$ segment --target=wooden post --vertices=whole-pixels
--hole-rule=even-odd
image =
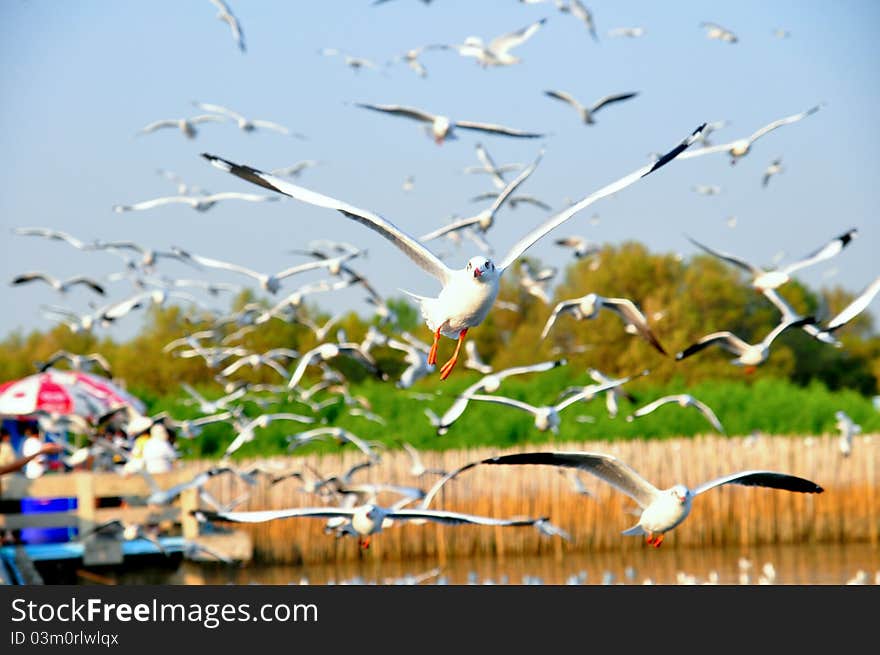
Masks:
[[[77,497],[77,514],[79,521],[78,529],[80,535],[94,527],[96,522],[96,501],[95,484],[93,474],[89,472],[80,472],[75,474],[76,478],[75,485]]]
[[[195,488],[183,490],[180,496],[181,514],[180,518],[183,538],[191,541],[199,536],[199,523],[196,517],[192,515],[192,511],[199,509],[199,490]]]

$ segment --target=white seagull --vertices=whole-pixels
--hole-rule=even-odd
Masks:
[[[769,270],[765,270],[741,258],[731,254],[714,250],[689,237],[687,237],[693,244],[706,252],[738,267],[748,272],[752,277],[751,285],[757,290],[775,289],[790,281],[793,273],[803,268],[829,259],[838,254],[858,236],[858,228],[853,228],[830,240],[827,244],[796,261],[782,268]]]
[[[706,30],[706,37],[709,39],[713,39],[723,41],[729,43],[737,43],[738,37],[731,31],[713,22],[703,22],[699,25]]]
[[[415,382],[431,373],[435,370],[435,366],[429,365],[427,361],[429,352],[429,347],[425,344],[421,344],[405,343],[393,338],[387,340],[386,345],[391,348],[402,351],[406,354],[404,361],[408,366],[401,374],[396,384],[398,388],[406,389],[411,387]]]
[[[467,57],[474,57],[481,66],[485,68],[491,66],[506,66],[519,63],[522,58],[510,54],[510,50],[521,45],[530,38],[545,24],[547,19],[543,18],[521,29],[494,38],[486,45],[480,37],[474,36],[467,37],[462,44],[445,46],[439,46],[445,49],[454,49],[461,55]]]
[[[569,12],[584,23],[594,41],[598,42],[598,38],[592,14],[589,9],[580,2],[580,0],[570,0],[567,10]],[[560,5],[560,9],[562,12],[562,8]]]
[[[232,36],[237,46],[243,54],[246,50],[243,33],[240,23],[228,6],[223,0],[210,0],[212,4],[216,6],[219,10],[216,16],[217,19],[227,23],[231,30]]]
[[[195,126],[207,122],[223,122],[227,119],[223,116],[215,114],[202,114],[190,118],[164,119],[152,122],[146,125],[139,130],[136,134],[148,134],[164,128],[176,128],[180,130],[183,135],[190,139],[194,139],[197,135],[197,130]]]
[[[761,293],[777,307],[781,313],[783,322],[800,320],[804,317],[795,311],[775,289],[766,289]],[[816,340],[838,347],[842,347],[842,344],[833,336],[832,332],[822,328],[813,323],[808,322],[801,325],[802,329]]]
[[[466,174],[481,174],[486,173],[490,175],[496,188],[502,189],[508,184],[504,178],[504,173],[523,169],[523,164],[512,164],[496,165],[490,154],[481,143],[477,143],[475,146],[477,156],[482,165],[466,167],[463,172]]]
[[[490,206],[473,216],[456,220],[444,226],[419,237],[419,241],[426,242],[466,228],[472,227],[484,234],[494,225],[495,215],[516,190],[535,171],[543,156],[543,149],[532,164],[524,170],[499,193]]]
[[[542,133],[529,132],[494,124],[463,120],[455,120],[443,115],[433,114],[414,108],[398,105],[380,105],[357,102],[355,106],[419,121],[427,124],[425,128],[439,146],[446,140],[453,140],[457,138],[455,130],[460,129],[469,129],[487,133],[520,138],[539,138],[546,135]]]
[[[261,273],[240,265],[192,254],[177,248],[173,248],[174,251],[197,264],[211,268],[223,269],[238,273],[254,278],[262,289],[270,293],[275,294],[280,290],[282,281],[288,277],[311,270],[331,267],[336,260],[318,260],[293,266],[273,274]],[[354,255],[347,255],[345,259],[350,258]]]
[[[612,37],[619,37],[638,38],[645,35],[646,31],[645,28],[639,27],[623,27],[621,28],[614,28],[608,31],[608,35]]]
[[[730,157],[731,165],[735,164],[739,158],[743,157],[749,153],[754,142],[758,139],[779,127],[797,122],[817,112],[824,104],[819,104],[803,112],[776,120],[759,129],[749,136],[728,143],[703,147],[695,149],[683,154],[680,158],[686,159],[719,152],[726,152]]]
[[[579,114],[584,124],[595,124],[593,116],[596,112],[607,105],[633,98],[638,95],[638,92],[631,92],[607,95],[594,102],[592,105],[588,106],[582,104],[567,92],[555,90],[547,90],[543,93],[548,96],[565,102],[572,106]]]
[[[362,364],[369,370],[376,373],[381,377],[387,375],[379,370],[373,357],[362,348],[360,344],[352,342],[335,343],[331,342],[325,342],[315,347],[303,354],[288,382],[288,389],[295,389],[305,373],[308,366],[324,362],[339,356],[344,355],[354,359]]]
[[[850,457],[852,450],[852,446],[853,436],[862,432],[861,426],[857,424],[842,410],[839,410],[834,413],[836,421],[835,426],[840,433],[838,444],[839,450],[844,457]]]
[[[847,324],[863,311],[870,303],[880,290],[880,276],[878,276],[848,305],[838,314],[828,321],[824,329],[827,332],[832,333]]]
[[[423,244],[377,214],[298,186],[250,167],[240,165],[206,153],[202,155],[218,168],[258,185],[298,199],[310,204],[336,210],[374,230],[390,241],[420,267],[439,280],[443,288],[437,297],[415,296],[419,303],[423,317],[434,336],[429,362],[434,365],[441,335],[457,340],[456,349],[452,357],[441,369],[441,380],[449,376],[457,361],[459,351],[469,329],[482,323],[492,306],[498,293],[501,275],[532,246],[554,229],[585,208],[600,199],[618,192],[673,160],[690,145],[700,131],[701,126],[655,163],[646,165],[600,189],[553,216],[514,244],[498,265],[484,256],[471,257],[464,269],[453,270],[447,266]]]
[[[710,407],[689,394],[676,394],[662,397],[651,402],[633,411],[634,412],[625,419],[631,423],[635,418],[647,415],[665,404],[676,403],[681,407],[692,407],[700,411],[718,432],[726,433],[720,421]]]
[[[287,127],[271,121],[260,119],[249,119],[237,112],[228,108],[214,104],[202,103],[194,101],[194,105],[205,111],[218,113],[230,118],[235,121],[240,130],[250,133],[260,129],[268,129],[284,135],[304,139],[304,135],[292,131]]]
[[[446,434],[453,422],[462,415],[473,395],[479,391],[484,391],[488,393],[494,393],[499,389],[503,380],[510,376],[538,372],[542,372],[567,364],[565,359],[541,362],[536,364],[514,367],[491,373],[485,376],[462,391],[457,397],[455,401],[441,417],[437,417],[429,408],[425,412],[439,436]]]
[[[291,177],[292,178],[298,178],[304,170],[318,165],[322,162],[315,160],[302,160],[292,165],[276,169],[270,172],[274,175]]]
[[[36,227],[20,227],[12,229],[15,234],[25,236],[39,236],[53,240],[63,241],[76,248],[82,250],[89,250],[93,248],[93,244],[88,244],[72,236],[68,233],[48,228]]]
[[[277,197],[235,192],[222,192],[213,194],[200,196],[189,196],[191,195],[161,197],[129,205],[113,205],[113,211],[117,213],[151,209],[155,207],[171,204],[184,204],[199,212],[207,211],[220,201],[224,200],[235,199],[253,202],[266,202],[277,201]]]
[[[387,508],[372,504],[368,504],[350,508],[308,507],[274,510],[223,513],[206,511],[197,511],[204,520],[243,523],[260,523],[274,520],[303,517],[324,518],[349,518],[354,532],[359,535],[359,545],[363,548],[368,548],[371,536],[382,531],[388,520],[401,521],[429,521],[443,524],[456,525],[469,524],[500,527],[505,526],[532,526],[548,518],[530,519],[500,519],[440,510],[420,510]]]
[[[596,476],[634,500],[642,509],[638,523],[622,533],[626,535],[647,535],[647,543],[659,548],[663,540],[664,534],[679,525],[689,514],[695,497],[711,489],[728,484],[772,488],[801,493],[823,493],[823,488],[812,481],[789,474],[762,470],[742,471],[714,479],[691,489],[681,483],[663,490],[657,488],[619,459],[607,454],[584,452],[525,452],[486,459],[474,464],[515,465],[547,465],[579,469]]]
[[[95,363],[101,369],[107,377],[111,376],[111,368],[109,363],[105,357],[99,353],[81,354],[72,353],[65,350],[58,350],[43,362],[35,362],[39,372],[43,372],[63,360],[68,361],[72,370],[81,371],[89,371]]]
[[[716,345],[736,355],[731,361],[738,366],[744,366],[747,373],[753,372],[755,368],[767,359],[771,343],[784,331],[793,327],[799,327],[809,322],[815,322],[813,316],[794,320],[790,319],[782,321],[769,332],[761,342],[754,344],[749,344],[731,332],[727,331],[714,332],[703,337],[682,351],[676,354],[675,360],[682,360],[712,345]]]
[[[544,327],[541,334],[542,339],[546,337],[561,312],[571,313],[578,320],[593,319],[597,317],[601,309],[608,309],[617,313],[627,326],[633,326],[637,333],[647,341],[662,354],[668,355],[651,329],[645,316],[631,300],[623,298],[612,298],[600,296],[595,293],[591,293],[581,297],[562,301],[555,306]]]
[[[321,440],[327,437],[334,439],[340,446],[349,443],[353,445],[369,457],[369,465],[376,463],[381,459],[379,454],[374,447],[385,445],[375,442],[367,442],[348,430],[338,427],[321,427],[304,432],[288,436],[289,450],[294,450],[312,441]],[[360,465],[349,471],[346,478],[355,470],[364,465]],[[342,482],[350,483],[347,479]]]
[[[601,244],[591,241],[579,235],[573,235],[557,239],[553,242],[559,246],[566,247],[571,249],[576,259],[581,259],[601,252]]]
[[[11,281],[11,285],[20,285],[29,283],[35,281],[41,281],[46,283],[58,292],[63,294],[68,292],[75,285],[81,285],[90,289],[100,295],[106,295],[105,289],[98,282],[91,278],[81,275],[76,276],[63,280],[54,277],[46,273],[37,271],[33,271],[20,274],[14,277]]]
[[[766,188],[772,176],[784,172],[781,157],[778,157],[771,162],[765,170],[762,179],[762,186]]]
[[[581,391],[568,396],[554,405],[535,406],[520,400],[494,395],[472,394],[469,400],[475,400],[496,403],[516,408],[532,414],[534,418],[534,424],[537,429],[542,432],[549,430],[555,434],[558,430],[561,420],[559,415],[561,411],[578,401],[592,399],[596,395],[626,382],[631,378],[625,378],[620,380],[614,380],[608,383],[585,388]]]
[[[291,413],[278,413],[274,414],[264,414],[255,418],[245,422],[238,419],[235,420],[235,428],[237,433],[234,439],[227,447],[220,461],[225,460],[243,445],[253,441],[255,437],[255,430],[258,428],[265,428],[274,421],[282,420],[293,421],[310,424],[315,422],[314,418]]]

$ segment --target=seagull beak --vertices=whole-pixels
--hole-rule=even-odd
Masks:
[[[483,273],[481,269],[479,267],[475,267],[473,275],[475,279],[480,277]]]

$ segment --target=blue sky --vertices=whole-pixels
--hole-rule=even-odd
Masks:
[[[101,276],[120,270],[120,259],[104,253],[82,253],[60,243],[10,234],[14,226],[48,226],[84,239],[127,239],[160,249],[172,246],[271,272],[304,260],[287,252],[318,238],[342,238],[370,250],[358,266],[383,294],[394,296],[400,287],[431,295],[438,285],[380,237],[336,213],[288,200],[260,205],[230,201],[202,214],[180,205],[117,215],[111,207],[171,194],[175,188],[154,173],[161,167],[211,191],[256,189],[209,166],[198,154],[204,150],[266,170],[313,158],[323,163],[305,172],[298,183],[380,213],[416,236],[442,224],[453,214],[470,215],[482,208],[469,198],[491,188],[487,177],[463,175],[462,168],[477,163],[473,147],[480,140],[498,162],[529,162],[544,145],[544,160],[522,189],[559,208],[646,163],[648,153],[668,149],[702,121],[726,119],[731,124],[714,135],[715,142],[734,140],[776,119],[826,102],[821,112],[759,140],[749,155],[732,168],[723,154],[678,162],[580,214],[551,235],[579,234],[607,244],[635,238],[656,252],[694,253],[684,234],[767,265],[779,250],[798,258],[853,226],[862,236],[838,258],[804,271],[800,278],[812,286],[838,284],[857,292],[877,275],[878,137],[878,44],[873,31],[880,22],[880,4],[865,2],[589,2],[601,40],[596,44],[580,21],[552,6],[505,0],[395,0],[376,7],[360,0],[299,2],[229,0],[243,27],[248,53],[240,54],[209,0],[130,2],[14,0],[1,4],[0,145],[6,160],[0,204],[3,279],[31,269],[63,277],[80,272]],[[406,49],[431,43],[459,43],[472,34],[488,39],[543,18],[549,19],[533,38],[515,51],[523,60],[515,66],[485,69],[449,50],[424,53],[428,77],[422,80],[403,64],[384,65]],[[452,116],[548,133],[544,140],[522,140],[464,132],[438,148],[413,122],[356,108],[354,102],[398,103]],[[222,104],[254,117],[274,120],[308,136],[304,142],[268,132],[247,134],[228,124],[206,124],[192,142],[173,129],[135,137],[136,130],[155,120],[199,114],[192,101]],[[14,287],[0,283],[0,332],[49,327],[38,306],[55,303],[86,312],[93,295],[78,289],[63,297],[41,284]],[[499,254],[547,216],[538,208],[522,206],[500,212],[489,238]],[[543,95],[545,89],[562,89],[587,102],[610,93],[637,91],[638,97],[600,111],[593,126],[583,126],[572,109]],[[317,300],[329,310],[369,310],[360,291],[349,290]],[[381,63],[380,70],[353,71],[339,58],[317,54],[329,46]],[[740,36],[736,45],[708,40],[699,22],[708,20],[722,24]],[[570,257],[547,238],[528,253],[562,267]],[[143,316],[131,315],[110,332],[124,339],[137,331]],[[643,26],[647,35],[638,39],[609,38],[609,28]],[[780,155],[786,170],[762,189],[762,170]],[[191,277],[195,271],[171,262],[159,268],[164,274]],[[107,283],[111,300],[131,295],[127,282]],[[699,183],[722,186],[718,196],[700,196],[690,189]],[[242,276],[209,270],[204,276],[217,281],[248,282]],[[456,267],[476,252],[466,245],[447,260]],[[317,274],[288,279],[282,294],[321,276]],[[400,187],[409,174],[416,179],[412,192]],[[775,28],[790,30],[790,39],[774,38]]]

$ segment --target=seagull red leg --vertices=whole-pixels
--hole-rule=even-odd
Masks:
[[[435,365],[436,363],[437,352],[440,338],[441,334],[439,327],[434,334],[434,340],[429,353],[427,363],[430,365]]]
[[[664,535],[662,532],[661,534],[655,537],[653,542],[653,546],[656,548],[660,547],[663,541]]]
[[[453,369],[457,361],[461,346],[467,334],[468,330],[467,328],[460,332],[457,343],[453,354],[449,361],[446,362],[441,369],[441,380],[445,380],[449,375]]]

